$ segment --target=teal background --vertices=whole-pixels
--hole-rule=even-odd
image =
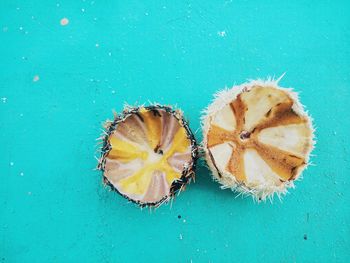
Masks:
[[[0,5],[0,256],[0,262],[349,262],[350,250],[350,177],[349,142],[350,118],[348,113],[350,94],[350,1],[257,1],[70,1],[19,1],[1,0]],[[287,87],[292,86],[300,93],[301,99],[314,118],[317,129],[317,146],[312,159],[314,164],[304,174],[304,179],[280,202],[256,204],[249,198],[237,198],[228,190],[223,191],[212,181],[207,169],[200,163],[196,181],[170,205],[164,206],[155,211],[141,210],[101,185],[101,173],[94,170],[98,154],[95,140],[101,132],[101,122],[113,117],[112,110],[120,111],[125,101],[131,104],[151,101],[174,105],[183,109],[199,141],[201,137],[199,121],[201,110],[209,104],[216,90],[256,78],[277,77],[287,72],[280,84]],[[60,26],[60,20],[65,17],[69,19],[68,26]],[[32,81],[37,74],[40,80]]]

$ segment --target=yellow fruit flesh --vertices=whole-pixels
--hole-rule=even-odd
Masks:
[[[180,126],[176,133],[170,146],[167,151],[161,154],[154,152],[160,145],[162,130],[161,120],[159,116],[155,116],[153,112],[143,109],[139,112],[145,124],[148,148],[144,148],[139,145],[125,140],[121,140],[111,136],[109,140],[111,146],[111,150],[106,157],[123,162],[129,162],[137,158],[143,159],[144,163],[142,168],[134,172],[132,175],[122,179],[118,182],[119,188],[123,193],[133,195],[143,195],[148,189],[155,171],[160,171],[164,173],[168,184],[170,186],[173,182],[181,177],[181,173],[174,170],[168,163],[168,159],[176,153],[183,153],[189,150],[190,145],[190,141],[187,137],[186,131],[184,127]],[[123,123],[118,124],[123,126]]]

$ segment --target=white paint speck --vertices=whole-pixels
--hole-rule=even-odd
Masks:
[[[217,34],[221,37],[225,37],[226,35],[226,31],[218,31]]]
[[[67,18],[63,18],[60,20],[60,24],[63,26],[64,26],[68,25],[69,21],[69,19]]]
[[[20,117],[23,117],[25,115],[22,113],[21,112]]]
[[[33,82],[35,82],[39,81],[40,77],[37,75],[36,74],[33,78]]]
[[[147,12],[144,14],[147,16],[150,14]]]
[[[185,220],[184,218],[183,223],[186,223],[186,219]]]
[[[24,173],[22,172],[20,172],[20,176],[24,176]]]
[[[180,234],[179,237],[180,240],[184,239],[183,238],[182,234]]]
[[[110,52],[107,54],[110,56],[112,56],[112,53]]]
[[[55,5],[58,7],[61,5],[58,3]]]
[[[14,162],[10,162],[10,166],[14,166]]]
[[[97,43],[95,45],[97,49],[99,47],[99,43]]]
[[[21,30],[22,32],[23,28],[22,25],[21,27],[20,25],[19,30]]]
[[[1,99],[3,103],[7,103],[7,98],[6,97],[2,97]]]
[[[114,90],[112,90],[111,93],[114,94],[117,92]]]
[[[81,12],[85,12],[85,9],[83,8],[82,7]]]
[[[91,102],[94,104],[97,102],[94,100]]]

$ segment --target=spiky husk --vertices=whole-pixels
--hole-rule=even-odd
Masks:
[[[313,149],[315,144],[313,122],[308,113],[304,110],[304,106],[300,103],[298,94],[290,88],[282,88],[278,86],[278,82],[283,76],[276,80],[269,78],[266,80],[250,80],[249,82],[233,87],[229,89],[227,88],[218,92],[214,95],[214,99],[210,105],[203,111],[201,121],[203,135],[203,139],[201,147],[203,149],[206,162],[213,175],[213,179],[221,184],[221,188],[224,189],[228,188],[237,193],[237,196],[252,196],[255,201],[259,202],[268,199],[272,202],[275,193],[281,201],[282,196],[286,194],[289,188],[295,188],[294,181],[301,179],[301,174],[302,170],[306,169],[310,163],[309,158],[310,154]],[[280,187],[268,187],[270,188],[255,186],[257,187],[250,187],[239,181],[231,174],[227,172],[218,170],[207,146],[207,138],[210,126],[210,117],[222,109],[226,105],[236,99],[238,95],[245,91],[250,90],[253,86],[272,87],[284,91],[291,97],[294,102],[292,109],[301,116],[306,118],[308,121],[309,128],[312,132],[311,144],[306,155],[306,163],[303,169],[300,169],[298,173],[293,180],[286,181]]]

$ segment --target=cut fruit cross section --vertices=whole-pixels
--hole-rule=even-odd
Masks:
[[[277,83],[272,81],[267,82],[255,81],[219,93],[213,103],[208,107],[207,112],[203,119],[204,148],[207,162],[217,180],[226,188],[233,188],[244,193],[251,194],[259,200],[265,199],[275,194],[285,193],[287,188],[293,185],[293,181],[297,179],[308,163],[310,153],[313,147],[313,130],[311,121],[299,102],[296,94],[289,90],[278,87]]]
[[[117,117],[114,122],[107,123],[107,134],[104,138],[104,143],[99,168],[104,171],[104,177],[106,182],[114,189],[128,199],[142,206],[150,206],[155,207],[167,201],[174,196],[177,191],[184,189],[186,184],[194,177],[195,162],[197,157],[197,146],[193,135],[179,110],[174,111],[169,107],[156,105],[154,106],[131,108],[126,109],[121,116]]]

